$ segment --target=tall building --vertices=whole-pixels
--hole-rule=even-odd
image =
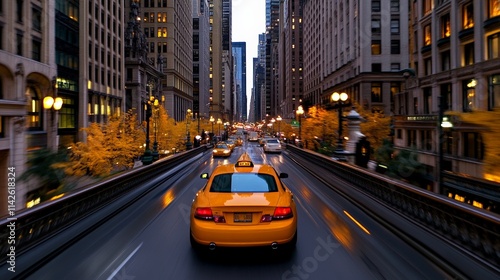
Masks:
[[[155,65],[163,62],[162,71],[166,77],[162,81],[162,93],[165,97],[165,106],[169,115],[178,121],[185,119],[187,110],[193,108],[193,22],[192,18],[193,6],[193,1],[163,1],[141,0],[141,17],[143,20],[142,24],[148,43],[148,60]]]
[[[403,77],[400,71],[409,66],[408,45],[408,5],[407,1],[394,0],[390,1],[373,1],[368,5],[364,2],[337,0],[329,2],[321,2],[306,0],[304,6],[304,106],[320,105],[325,106],[331,103],[331,96],[333,92],[346,92],[351,100],[370,110],[382,112],[387,115],[391,114],[394,95],[400,91],[403,84]]]
[[[161,100],[161,106],[165,106],[165,96],[162,91],[162,81],[165,77],[163,71],[164,59],[160,56],[156,59],[148,58],[148,53],[150,50],[150,42],[147,40],[149,35],[149,28],[143,29],[148,33],[147,35],[143,32],[140,2],[134,1],[125,1],[125,12],[127,16],[127,24],[125,30],[125,35],[124,46],[126,74],[125,81],[125,110],[137,113],[139,121],[146,121],[146,113],[145,106],[151,97]]]
[[[234,121],[240,122],[244,122],[248,120],[247,111],[247,103],[246,80],[246,42],[232,42],[232,51],[234,59],[234,77],[235,91],[235,108]]]
[[[232,26],[231,24],[232,20],[232,5],[231,0],[222,0],[222,75],[222,94],[221,99],[223,106],[221,107],[222,117],[221,119],[226,123],[229,121],[234,121],[233,118],[235,109],[233,105],[235,97],[234,94],[235,90],[234,79],[232,47],[232,36],[231,32]]]
[[[209,4],[210,16],[210,87],[210,95],[209,99],[210,103],[210,116],[213,116],[216,120],[219,118],[223,118],[224,106],[223,101],[223,67],[222,40],[223,42],[222,33],[222,0],[210,0]]]
[[[266,0],[266,54],[265,71],[266,75],[265,84],[266,85],[265,92],[265,105],[264,110],[266,116],[276,116],[279,106],[278,96],[279,80],[278,81],[279,73],[279,61],[278,57],[279,53],[279,32],[280,0]]]
[[[253,59],[253,81],[250,107],[249,122],[256,122],[261,120],[265,118],[265,74],[266,52],[266,33],[258,34],[259,41],[258,46],[258,57]]]
[[[278,103],[279,107],[276,113],[284,118],[290,119],[295,117],[295,109],[299,106],[303,96],[303,14],[302,9],[304,0],[284,0],[281,4],[279,54],[279,78]]]
[[[210,116],[210,81],[209,77],[210,61],[210,34],[209,9],[208,0],[193,0],[193,112],[195,116],[203,119],[208,120]]]
[[[9,173],[14,173],[20,176],[26,169],[26,163],[29,155],[32,151],[43,148],[57,149],[58,143],[57,129],[58,113],[52,109],[44,109],[43,101],[46,96],[56,97],[58,93],[55,39],[55,22],[56,0],[40,1],[1,1],[0,6],[0,167],[0,182],[0,192],[8,193]],[[39,187],[44,187],[24,181],[16,180],[15,185],[16,198],[15,203],[15,209],[21,209],[25,207],[29,195]],[[0,198],[0,215],[6,214],[8,208],[7,196],[3,194]],[[69,10],[72,5],[67,5]],[[72,16],[78,17],[77,13]]]
[[[90,122],[106,122],[111,115],[122,115],[124,108],[124,44],[125,18],[123,1],[113,0],[102,1],[98,0],[80,1],[79,12],[79,42],[80,46],[79,57],[79,74],[78,89],[79,93],[78,110],[80,117],[78,118],[79,128],[88,127]],[[60,9],[68,9],[66,0],[56,0]],[[85,135],[80,135],[79,139],[85,141]],[[58,61],[67,58],[59,56]]]
[[[499,161],[492,155],[497,154],[498,146],[492,132],[498,130],[497,113],[500,103],[500,26],[500,0],[442,1],[427,1],[419,0],[412,2],[410,17],[411,43],[410,48],[411,66],[405,73],[407,88],[395,97],[395,131],[394,144],[399,149],[416,149],[418,153],[418,160],[426,165],[430,180],[437,182],[442,170],[466,174],[480,178],[500,179],[492,176],[496,172],[487,169],[492,161]],[[448,119],[450,128],[442,128],[439,124]],[[438,185],[434,185],[437,192]]]

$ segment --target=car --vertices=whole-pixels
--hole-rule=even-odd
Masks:
[[[228,146],[231,150],[235,150],[234,149],[236,145],[235,141],[232,139],[226,139],[228,140],[224,141]]]
[[[216,166],[212,174],[202,173],[201,178],[208,179],[206,183],[196,194],[191,206],[190,217],[190,239],[191,245],[196,251],[211,249],[233,247],[268,247],[286,252],[294,249],[297,241],[297,212],[293,194],[290,190],[280,179],[289,177],[287,173],[278,173],[271,165],[263,164],[255,164],[247,153],[243,153],[235,163]]]
[[[230,147],[225,143],[221,142],[219,142],[214,146],[213,153],[213,157],[228,157],[231,155],[232,151]]]
[[[263,146],[263,149],[265,153],[275,152],[277,153],[281,153],[282,149],[282,148],[281,144],[279,140],[275,138],[269,138],[271,139],[266,139],[266,140]]]

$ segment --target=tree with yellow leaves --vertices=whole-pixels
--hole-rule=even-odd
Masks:
[[[82,129],[87,133],[86,142],[78,142],[71,145],[70,150],[70,161],[66,168],[66,173],[70,175],[83,176],[83,175],[100,176],[107,176],[112,172],[131,168],[134,164],[134,159],[141,155],[144,151],[142,147],[145,138],[143,128],[138,124],[136,114],[132,112],[130,112],[120,117],[113,117],[106,124],[92,123],[87,127]]]

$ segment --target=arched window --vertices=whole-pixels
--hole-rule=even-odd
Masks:
[[[27,115],[28,119],[27,124],[29,130],[42,130],[42,120],[41,116],[42,108],[42,103],[40,97],[40,96],[37,91],[34,87],[28,87],[27,90],[27,95],[29,99],[28,102]]]

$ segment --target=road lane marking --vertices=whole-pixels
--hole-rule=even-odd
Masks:
[[[113,272],[107,279],[108,280],[112,280],[115,276],[122,268],[130,259],[139,249],[142,246],[143,242],[141,242],[137,248],[132,252],[129,255]]]

